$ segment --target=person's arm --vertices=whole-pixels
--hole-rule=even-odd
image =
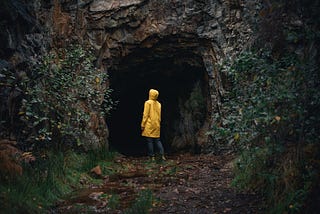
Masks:
[[[160,109],[159,119],[161,123],[161,103],[159,103]]]
[[[146,123],[149,116],[150,106],[150,104],[146,102],[145,101],[144,107],[143,116],[141,124],[141,130],[144,130],[145,126]]]

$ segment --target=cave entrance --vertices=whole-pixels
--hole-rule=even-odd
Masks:
[[[125,155],[136,156],[146,155],[146,144],[141,134],[140,125],[143,111],[144,103],[148,98],[149,89],[153,88],[159,91],[159,95],[158,99],[162,106],[161,139],[166,153],[170,153],[193,148],[197,143],[197,135],[208,115],[209,96],[208,87],[207,73],[200,57],[189,53],[177,53],[169,56],[144,50],[137,53],[133,53],[119,62],[118,66],[114,67],[109,71],[110,77],[110,85],[113,90],[113,99],[119,102],[107,120],[110,132],[110,147]]]

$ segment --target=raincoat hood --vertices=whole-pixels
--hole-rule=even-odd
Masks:
[[[157,100],[159,93],[158,91],[154,89],[150,89],[149,94],[149,100]]]

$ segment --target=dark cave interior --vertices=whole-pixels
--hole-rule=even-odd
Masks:
[[[144,103],[148,98],[149,89],[153,88],[159,91],[158,101],[162,104],[161,139],[166,153],[178,152],[171,145],[174,138],[179,135],[183,135],[184,129],[181,130],[181,118],[185,115],[181,112],[194,111],[194,109],[188,109],[183,107],[185,102],[189,99],[193,89],[197,83],[201,86],[202,97],[208,98],[207,73],[200,57],[194,54],[179,52],[165,56],[165,54],[158,54],[154,52],[141,51],[138,53],[133,53],[122,59],[117,67],[110,69],[109,73],[110,77],[110,85],[113,90],[113,99],[118,102],[117,106],[111,113],[107,120],[110,133],[109,139],[111,149],[115,150],[125,155],[132,156],[141,156],[146,154],[146,147],[145,140],[141,135],[140,125],[142,117]],[[201,110],[201,116],[195,119],[202,125],[206,111],[206,107]],[[194,135],[197,133],[190,133]]]

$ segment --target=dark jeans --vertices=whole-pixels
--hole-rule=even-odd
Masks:
[[[164,155],[164,150],[162,144],[160,140],[160,138],[154,138],[146,137],[146,139],[148,150],[148,156],[154,156],[154,145],[156,146],[158,150],[161,155]]]

